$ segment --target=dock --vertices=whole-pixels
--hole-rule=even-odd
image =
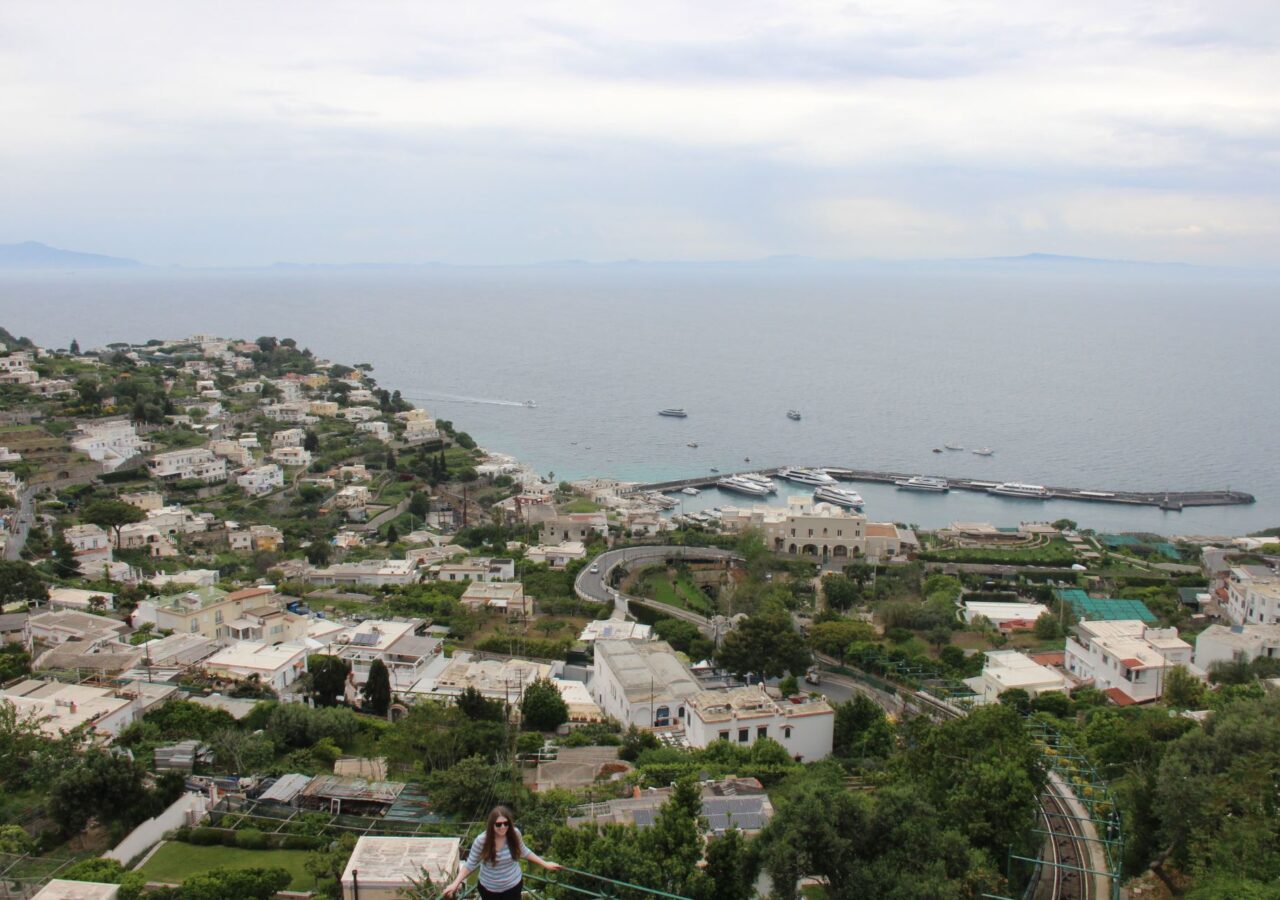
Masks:
[[[1246,492],[1226,490],[1188,491],[1134,491],[1072,488],[1045,485],[1048,494],[1043,500],[1059,499],[1099,503],[1151,506],[1166,510],[1177,511],[1190,507],[1243,505],[1255,502],[1255,496]],[[662,492],[678,491],[686,486],[701,489],[714,487],[717,481],[735,474],[755,473],[771,477],[777,475],[779,468],[746,469],[739,473],[716,473],[690,478],[639,485],[627,493]],[[878,471],[828,466],[821,468],[840,481],[891,484],[922,473]],[[950,489],[985,493],[1002,482],[989,479],[947,478]]]

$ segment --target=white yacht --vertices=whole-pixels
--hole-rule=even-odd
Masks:
[[[985,447],[983,448],[974,449],[972,453],[982,456],[992,456],[994,452],[992,448]]]
[[[839,506],[856,510],[861,510],[864,505],[864,500],[858,492],[844,488],[825,485],[816,488],[813,495],[814,502],[826,502]]]
[[[989,493],[1011,497],[1043,500],[1049,498],[1050,492],[1045,486],[1011,482],[1005,482],[988,489]]]
[[[716,484],[721,489],[757,496],[764,496],[768,494],[769,490],[756,482],[736,476],[728,476],[718,480]]]
[[[895,485],[901,489],[934,492],[949,492],[949,484],[945,478],[926,476],[914,476],[910,478],[895,480]]]
[[[681,493],[691,496],[695,496],[699,495],[700,491],[696,487],[688,486],[681,489]]]
[[[737,476],[742,479],[756,483],[767,490],[770,493],[776,493],[777,488],[772,479],[766,476],[756,473],[744,473]]]
[[[682,408],[667,408],[659,411],[660,416],[683,418],[687,417],[687,412]]]
[[[798,467],[784,467],[778,471],[778,477],[795,482],[819,486],[836,484],[836,480],[825,472],[815,469],[810,469]]]
[[[944,444],[945,449],[952,451],[960,451],[965,448],[961,445],[949,443]]]

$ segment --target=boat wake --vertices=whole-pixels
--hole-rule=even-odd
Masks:
[[[532,405],[527,401],[517,401],[446,394],[415,396],[404,394],[405,399],[412,401],[427,402],[439,402],[475,405],[486,405],[520,407]]]

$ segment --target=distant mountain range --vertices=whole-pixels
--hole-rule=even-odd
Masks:
[[[100,269],[137,267],[143,265],[136,260],[60,249],[37,242],[29,241],[17,244],[0,245],[0,269]]]

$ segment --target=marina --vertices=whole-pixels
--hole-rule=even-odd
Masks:
[[[1254,496],[1246,492],[1230,490],[1181,491],[1132,491],[1035,485],[1034,499],[1050,500],[1054,499],[1156,507],[1170,512],[1192,507],[1245,505],[1256,502]],[[766,492],[745,476],[785,477],[782,472],[795,472],[796,468],[780,467],[726,475],[715,474],[641,485],[632,488],[631,492],[663,492],[680,491],[685,488],[705,489],[718,486],[763,497]],[[835,467],[800,470],[823,472],[840,481],[876,483],[898,485],[921,477],[910,472],[891,472]],[[1010,492],[992,490],[1018,482],[995,481],[991,479],[951,478],[945,482],[949,489],[1000,495]]]

